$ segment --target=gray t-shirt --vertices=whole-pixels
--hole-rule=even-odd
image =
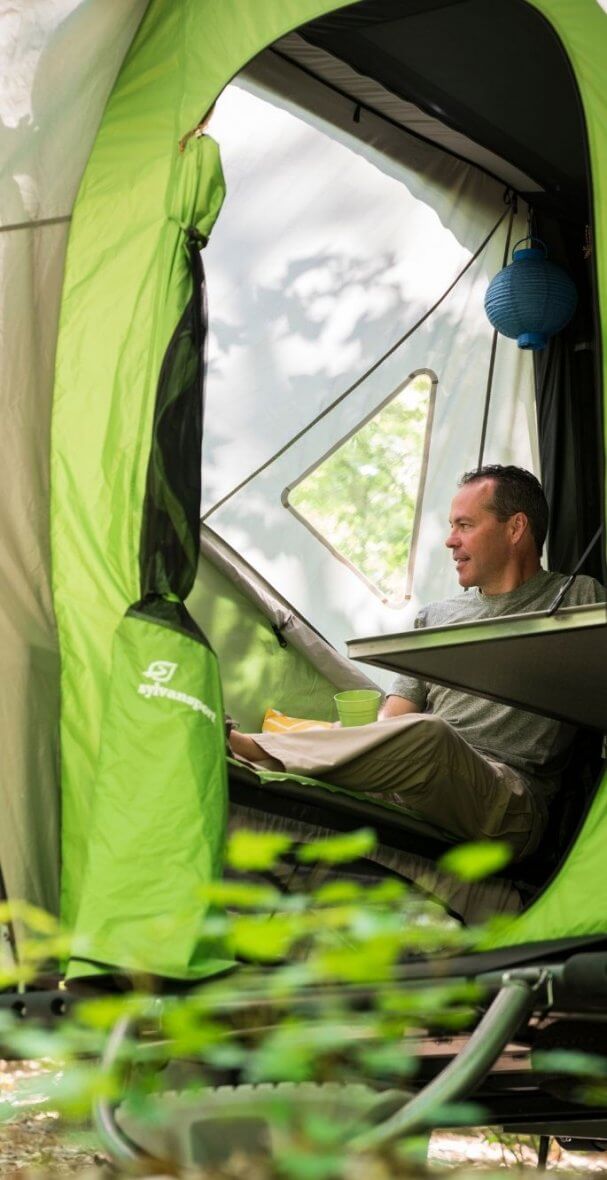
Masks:
[[[474,695],[402,675],[391,684],[388,695],[397,695],[412,701],[421,712],[432,712],[451,724],[466,741],[485,756],[513,767],[548,801],[558,788],[560,774],[575,731],[572,726]],[[511,592],[495,595],[483,595],[477,587],[450,599],[430,604],[419,612],[414,627],[436,627],[491,618],[497,616],[547,610],[566,579],[564,575],[542,570]],[[562,605],[569,606],[606,601],[607,593],[602,585],[589,576],[578,574]]]

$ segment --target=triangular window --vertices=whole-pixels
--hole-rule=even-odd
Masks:
[[[283,493],[283,504],[331,551],[357,573],[388,606],[399,607],[411,596],[416,545],[428,458],[437,378],[433,373],[423,370],[411,374],[381,406]]]

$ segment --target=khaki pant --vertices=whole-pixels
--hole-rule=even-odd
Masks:
[[[502,839],[511,845],[516,860],[530,853],[538,845],[546,818],[545,810],[522,778],[505,764],[490,760],[472,748],[448,723],[431,714],[410,714],[357,728],[310,731],[294,734],[252,734],[269,758],[263,765],[326,780],[332,784],[410,809],[430,822],[463,840]]]

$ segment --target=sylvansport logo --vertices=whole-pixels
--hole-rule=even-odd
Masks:
[[[163,698],[185,704],[194,711],[201,713],[214,724],[216,720],[216,713],[205,702],[194,696],[166,686],[172,679],[179,666],[176,662],[155,659],[141,675],[153,683],[140,683],[138,687],[138,693],[147,699],[154,698]]]
[[[148,669],[141,674],[147,678],[151,679],[157,683],[168,683],[172,678],[178,666],[175,662],[157,660],[150,663]]]

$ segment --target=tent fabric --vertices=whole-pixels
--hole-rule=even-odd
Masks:
[[[407,628],[418,604],[454,593],[457,588],[444,540],[450,497],[460,475],[477,464],[492,336],[482,305],[487,282],[502,265],[506,222],[441,306],[384,364],[273,463],[271,457],[366,371],[443,294],[505,211],[503,185],[368,113],[354,124],[351,103],[269,53],[257,59],[218,102],[210,128],[220,139],[229,195],[205,260],[212,308],[207,428],[203,453],[203,519],[339,649],[352,636]],[[411,604],[389,607],[347,566],[339,561],[281,503],[285,490],[402,387],[410,374],[430,372],[438,381]],[[499,341],[485,461],[515,462],[539,470],[531,356]],[[216,509],[214,505],[264,462],[267,468]],[[515,240],[526,232],[525,208],[521,205],[513,230]],[[271,222],[263,213],[274,202]],[[384,688],[391,677],[377,673]],[[245,266],[251,281],[241,283]]]
[[[322,17],[302,30],[302,36],[383,83],[391,92],[440,113],[441,121],[471,137],[479,144],[515,164],[561,202],[584,208],[586,173],[583,132],[568,64],[551,27],[531,6],[516,0],[501,0],[488,12],[484,0],[463,0],[438,6],[398,0],[377,5],[375,0],[363,0],[344,12]],[[538,88],[538,64],[541,60],[541,84]]]
[[[361,107],[378,113],[419,137],[435,144],[443,150],[477,166],[520,192],[541,192],[543,188],[510,162],[485,148],[424,110],[382,86],[374,77],[358,72],[345,62],[307,40],[299,33],[291,33],[279,41],[272,49],[273,53],[286,57],[314,76],[325,81],[333,88],[356,101]]]
[[[583,339],[573,325],[552,341],[548,349],[536,359],[539,430],[542,458],[542,482],[551,508],[548,539],[549,567],[567,573],[577,568],[584,551],[595,535],[603,519],[602,488],[596,477],[603,469],[600,407],[596,399],[595,348],[590,334]],[[580,569],[602,582],[606,582],[604,553],[598,538]]]
[[[157,0],[149,6],[108,103],[75,206],[66,267],[58,347],[53,414],[52,515],[54,598],[62,654],[63,917],[70,926],[86,900],[80,896],[88,850],[82,836],[89,830],[100,743],[100,727],[108,690],[112,637],[126,609],[139,595],[139,549],[157,385],[163,358],[189,294],[190,282],[182,228],[193,223],[208,237],[220,203],[214,196],[222,185],[218,157],[210,138],[188,138],[226,80],[257,50],[303,18],[315,16],[324,6],[292,2],[245,6],[238,0],[200,6],[186,1],[169,7]],[[200,208],[194,202],[206,193],[210,200]]]
[[[241,588],[245,601],[255,604],[270,621],[279,641],[295,647],[330,681],[337,691],[375,686],[374,681],[354,663],[343,656],[285,602],[268,584],[212,531],[203,527],[200,536],[201,554],[205,557],[232,581],[236,588]],[[203,595],[205,583],[205,570],[199,576]]]
[[[607,350],[601,346],[607,333],[607,245],[605,238],[604,218],[601,214],[607,200],[607,123],[603,96],[604,59],[607,36],[607,16],[596,3],[580,5],[573,0],[553,4],[548,0],[534,0],[534,4],[553,25],[565,48],[578,84],[583,105],[589,146],[593,210],[593,260],[596,286],[598,367],[604,404],[604,392],[607,387]],[[606,898],[599,888],[588,889],[588,883],[603,881],[604,831],[607,780],[603,777],[588,815],[564,864],[551,884],[499,940],[503,946],[568,936],[604,933],[607,922]]]
[[[101,722],[108,689],[112,639],[129,603],[137,598],[139,548],[159,368],[185,301],[185,278],[174,283],[183,230],[171,217],[176,184],[200,141],[183,154],[177,149],[229,80],[261,50],[290,31],[344,5],[310,0],[184,0],[173,6],[152,0],[109,100],[80,188],[71,228],[62,308],[53,418],[53,578],[63,671],[65,915],[70,922],[79,902],[99,749]],[[8,454],[0,500],[0,527],[8,575],[2,636],[8,674],[1,691],[5,762],[5,827],[0,853],[9,891],[53,907],[56,900],[55,712],[57,705],[57,655],[48,582],[46,441],[58,295],[71,201],[113,76],[145,7],[143,2],[119,6],[58,0],[54,5],[33,4],[23,15],[12,4],[8,12],[27,48],[2,131],[8,154],[6,225],[32,224],[0,235],[0,248],[10,269],[9,296],[15,311],[2,309],[1,330],[15,344],[6,377],[9,410],[4,433]],[[517,9],[536,9],[560,37],[579,87],[588,134],[594,213],[594,254],[600,322],[604,335],[607,255],[603,212],[607,198],[607,139],[603,80],[606,15],[596,0],[536,0]],[[601,794],[560,877],[510,936],[534,940],[605,931],[605,901],[598,888],[589,897],[581,882],[601,879]],[[330,590],[318,582],[332,612],[346,600],[370,630],[376,618],[351,581],[337,576]],[[566,198],[578,190],[580,154],[574,144],[563,181]],[[257,487],[250,487],[250,511],[272,524]],[[270,579],[289,602],[292,570]],[[267,526],[260,555],[267,562],[278,531]],[[348,367],[342,352],[331,378],[338,382]],[[537,170],[527,149],[514,163]],[[480,221],[492,211],[492,199],[479,202]],[[436,544],[437,523],[432,522],[425,541]],[[468,291],[471,303],[480,296],[480,281]],[[183,957],[175,972],[190,970]],[[453,321],[463,307],[454,300]],[[316,582],[313,562],[305,571]]]
[[[493,940],[494,945],[507,946],[565,936],[575,937],[584,935],[604,933],[606,924],[604,891],[600,886],[604,878],[603,867],[604,862],[605,828],[607,821],[607,773],[603,773],[591,807],[578,836],[558,873],[527,910]]]
[[[552,25],[566,52],[579,90],[586,130],[592,219],[592,250],[593,290],[595,301],[595,327],[597,342],[596,368],[603,410],[607,385],[607,351],[603,345],[607,332],[607,244],[603,212],[607,201],[607,124],[603,96],[603,88],[606,29],[606,13],[597,3],[587,0],[582,5],[573,0],[533,0],[533,4]],[[607,415],[603,414],[603,440],[607,426]],[[605,483],[603,495],[607,495]],[[607,549],[605,538],[602,545]]]
[[[79,902],[70,973],[79,974],[83,958],[88,972],[99,964],[170,976],[174,971],[199,976],[225,969],[226,963],[214,960],[207,943],[200,945],[201,886],[220,875],[226,824],[227,794],[223,699],[216,655],[182,603],[194,583],[199,545],[200,463],[207,321],[204,276],[200,254],[223,201],[224,185],[216,143],[203,135],[189,138],[182,146],[182,163],[166,207],[169,221],[181,231],[165,281],[164,302],[155,311],[159,331],[165,317],[176,323],[159,370],[140,532],[139,567],[141,601],[130,607],[115,633],[91,813],[87,866]],[[175,913],[189,915],[170,930]],[[159,935],[165,919],[165,938]]]
[[[3,653],[0,686],[0,725],[2,730],[0,860],[7,893],[56,912],[59,904],[59,811],[58,764],[59,657],[50,583],[50,544],[48,532],[49,440],[54,358],[65,251],[73,202],[106,101],[127,48],[140,21],[147,0],[133,0],[110,7],[102,0],[62,0],[16,4],[1,0],[0,89],[0,267],[3,277],[0,298],[0,386],[2,390],[2,462],[0,466],[0,543],[2,578],[0,605],[0,649]]]
[[[605,15],[598,6],[590,0],[582,6],[572,0],[536,0],[534,6],[554,28],[569,57],[579,87],[587,129],[593,190],[595,267],[599,293],[605,291],[607,255],[603,241],[604,221],[599,215],[606,199],[607,153],[605,110],[601,98],[605,40],[606,36]],[[508,935],[503,936],[504,944],[598,933],[605,930],[605,900],[600,890],[593,890],[590,897],[584,882],[601,879],[602,860],[601,839],[605,795],[603,784],[572,852],[554,882],[522,918],[514,922]],[[599,326],[605,331],[605,299],[599,295]],[[571,174],[574,189],[579,171],[578,166]],[[603,351],[602,362],[604,379],[605,356]]]
[[[359,681],[352,685],[352,678],[359,675],[309,627],[290,612],[284,633],[275,618],[285,618],[284,611],[275,617],[276,601],[260,600],[241,579],[235,581],[230,568],[217,561],[217,554],[201,555],[196,582],[187,602],[189,612],[210,640],[219,657],[226,708],[243,732],[258,732],[266,709],[280,705],[281,709],[296,716],[305,716],[312,704],[315,717],[321,720],[335,720],[334,693],[344,687],[360,687]]]
[[[89,529],[83,516],[81,499],[55,513],[52,522],[55,553],[69,548],[69,538],[79,538],[73,564],[64,561],[55,583],[58,622],[77,619],[67,602],[72,594],[100,618],[99,573],[92,589],[82,576],[83,558],[90,569],[105,570],[105,564],[114,547],[114,578],[122,572],[122,592],[130,590],[131,602],[142,594],[165,594],[173,589],[164,566],[166,542],[182,524],[187,504],[179,508],[165,476],[166,492],[161,496],[154,476],[154,513],[157,520],[155,536],[150,534],[150,467],[154,473],[162,458],[155,447],[149,460],[149,445],[142,454],[140,437],[122,417],[112,418],[111,407],[97,402],[88,406],[89,437],[80,429],[80,445],[86,450],[104,436],[108,457],[103,473],[94,465],[89,470],[90,493],[100,501],[107,495],[106,514]],[[179,157],[179,168],[165,200],[158,257],[160,272],[158,286],[144,281],[144,289],[153,306],[140,297],[138,309],[152,314],[148,325],[154,349],[163,341],[166,355],[155,358],[155,370],[143,370],[148,398],[146,427],[157,441],[156,421],[165,418],[177,399],[186,414],[180,389],[191,401],[200,399],[187,331],[183,326],[184,308],[191,298],[192,280],[187,240],[191,227],[207,238],[223,199],[224,187],[217,145],[206,136],[190,139]],[[82,818],[82,782],[77,761],[86,755],[92,768],[96,765],[98,742],[84,750],[75,730],[95,717],[101,686],[105,697],[107,681],[100,685],[92,658],[87,660],[86,645],[91,633],[72,637],[71,655],[79,647],[80,660],[64,661],[62,684],[62,717],[64,762],[63,795],[66,847],[65,906],[73,918],[86,900],[80,898],[80,876],[87,849],[80,841],[70,847],[70,832],[74,837]],[[195,554],[178,545],[182,558],[176,560],[175,589],[185,594],[195,578]],[[59,351],[55,425],[66,412],[62,393],[71,389],[75,374]],[[138,526],[124,509],[133,493],[131,464],[138,449],[143,486],[130,511],[139,517]],[[61,499],[68,473],[59,459],[54,468],[54,503]],[[181,464],[187,469],[187,433],[178,457]],[[92,358],[99,363],[105,347],[100,340]],[[127,426],[131,451],[124,447],[121,432]],[[139,567],[143,522],[145,558]],[[78,875],[78,890],[71,886],[74,870]],[[102,799],[95,794],[93,816]],[[174,384],[173,367],[182,383]],[[113,692],[106,707],[113,711]],[[199,478],[194,479],[194,491],[199,490]],[[111,600],[104,604],[106,617]]]
[[[600,406],[596,388],[597,368],[591,323],[583,323],[582,307],[589,298],[588,262],[582,259],[583,224],[559,225],[557,235],[543,208],[563,200],[560,189],[539,200],[534,195],[533,232],[547,242],[552,260],[560,262],[575,278],[580,300],[575,321],[542,352],[535,354],[542,478],[551,507],[548,552],[551,569],[572,570],[601,520],[603,471]],[[374,110],[502,178],[520,192],[544,191],[507,161],[405,99],[381,86],[375,75],[359,74],[348,63],[305,39],[306,30],[288,35],[273,49],[364,105],[362,109]],[[538,106],[551,131],[558,126],[557,152],[569,163],[572,156],[565,143],[557,105],[573,95],[573,86],[558,60],[563,57],[551,28],[542,20],[532,16],[526,35],[516,31],[517,68],[524,47],[526,77],[522,88],[518,77],[515,97],[519,104],[523,93],[523,133],[530,131],[523,91],[533,83],[536,62],[542,60],[542,86]],[[435,76],[447,81],[439,56],[446,41],[458,62],[474,43],[475,71],[463,70],[464,79],[482,77],[487,62],[493,88],[496,71],[508,70],[511,57],[502,44],[497,64],[478,44],[488,35],[496,40],[493,22],[482,24],[470,4],[456,5],[458,45],[449,37],[441,36],[442,20],[451,21],[456,13],[444,13],[431,39],[439,54],[431,66]],[[339,40],[339,52],[350,52],[339,34],[350,24],[360,38],[370,34],[373,20],[388,24],[393,34],[391,52],[399,53],[396,20],[404,18],[411,5],[363,5],[315,23],[308,35],[332,25]],[[605,564],[597,546],[584,565],[584,571],[602,579]],[[573,138],[581,182],[585,171],[580,156],[585,134],[582,126]],[[420,29],[410,39],[411,22],[407,22],[406,54],[409,62],[419,63],[414,40]],[[416,5],[418,21],[433,20],[433,13],[422,14],[423,5]],[[410,93],[404,72],[397,79],[402,92]],[[476,44],[470,35],[469,20],[473,21]],[[568,248],[563,251],[561,239],[569,236]],[[511,101],[505,105],[510,117]],[[487,90],[487,72],[482,82]],[[365,72],[369,69],[365,51]],[[563,86],[558,82],[559,67]]]
[[[159,614],[155,604],[143,603],[128,611],[114,635],[111,682],[103,723],[100,754],[88,842],[89,852],[74,935],[69,975],[79,977],[103,968],[180,978],[202,978],[230,966],[200,936],[200,922],[206,908],[201,888],[221,873],[227,813],[227,794],[222,697],[217,659],[200,631],[175,603],[166,604]]]

